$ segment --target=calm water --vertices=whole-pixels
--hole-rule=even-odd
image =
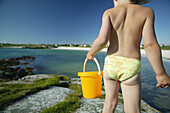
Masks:
[[[84,60],[88,51],[66,50],[58,50],[38,49],[28,49],[8,48],[0,48],[0,59],[12,58],[26,56],[32,56],[36,57],[36,59],[28,61],[26,61],[30,64],[26,66],[31,66],[35,68],[33,72],[37,74],[55,74],[62,75],[60,74],[66,75],[70,77],[77,77],[77,72],[81,72]],[[142,99],[152,106],[153,107],[163,112],[170,112],[170,88],[168,89],[155,88],[156,83],[155,74],[153,70],[150,65],[146,56],[142,56],[142,61],[141,59],[142,65],[141,77],[142,79]],[[99,52],[96,56],[99,62],[102,69],[103,69],[104,61],[104,57],[106,56],[106,52]],[[94,62],[92,61],[88,61],[87,66],[86,66],[88,71],[97,70],[97,68]],[[170,74],[170,61],[164,60],[163,61],[164,65],[169,76]]]

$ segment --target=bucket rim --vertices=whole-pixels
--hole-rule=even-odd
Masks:
[[[89,72],[78,72],[78,76],[90,76],[88,77],[92,76],[102,76],[103,75],[103,71],[102,70],[100,75],[99,75],[98,71],[91,71]]]

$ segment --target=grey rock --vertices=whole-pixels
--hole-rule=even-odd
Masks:
[[[60,81],[60,85],[63,87],[67,87],[70,86],[71,82],[72,81]]]
[[[98,99],[100,98],[94,99],[87,99],[83,98],[81,101],[81,107],[78,109],[77,109],[75,113],[102,113],[102,111],[104,103],[104,99]],[[161,112],[153,108],[148,104],[142,100],[141,101],[141,113],[159,113]],[[118,103],[117,107],[116,108],[115,113],[124,113],[124,108],[122,103]],[[81,84],[81,82],[80,78],[72,78],[71,81],[73,83]],[[119,99],[123,99],[123,97],[119,96]],[[106,91],[102,91],[102,94],[106,93],[104,92]],[[103,85],[102,87],[104,88]]]
[[[81,81],[80,78],[71,78],[72,81]]]
[[[27,82],[23,81],[11,80],[13,81],[9,81],[1,83],[0,82],[0,86],[2,84],[31,84],[35,82]]]
[[[17,80],[22,81],[28,81],[32,82],[36,80],[44,79],[51,78],[51,76],[49,76],[46,74],[39,74],[35,75],[28,75]]]
[[[71,83],[74,84],[81,84],[81,79],[79,78],[71,78]]]
[[[87,99],[83,98],[81,101],[81,107],[78,109],[77,110],[75,113],[102,113],[102,111],[104,103],[104,99],[98,99],[100,98],[94,99]],[[120,103],[119,102],[115,111],[115,113],[123,113],[123,104]]]
[[[141,100],[141,106],[146,113],[161,113],[161,112],[155,109],[145,102],[146,101]]]
[[[2,113],[35,113],[43,111],[43,110],[53,106],[57,103],[64,101],[64,98],[71,92],[73,91],[67,88],[57,87],[50,87],[50,88],[45,90],[41,90],[41,91],[34,94],[28,96],[23,99],[18,101],[2,110]]]
[[[81,100],[81,107],[77,109],[75,113],[102,113],[102,111],[104,103],[104,99],[98,99],[100,98],[94,99],[88,99],[84,98],[82,99]],[[159,111],[155,109],[150,106],[145,102],[144,103],[143,99],[141,105],[143,109],[142,108],[141,113],[160,113]],[[114,113],[124,113],[124,107],[122,103],[118,103],[118,104]]]

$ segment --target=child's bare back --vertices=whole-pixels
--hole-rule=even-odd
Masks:
[[[143,27],[146,19],[150,12],[151,14],[151,9],[138,5],[132,4],[125,4],[121,5],[120,5],[114,8],[109,9],[104,13],[107,13],[109,15],[112,26],[111,28],[111,32],[109,38],[109,42],[107,54],[113,54],[117,56],[121,56],[139,59],[141,59],[140,52],[140,45],[142,34]]]

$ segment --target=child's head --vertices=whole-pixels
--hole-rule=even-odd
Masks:
[[[129,0],[132,2],[136,4],[145,4],[151,1],[152,0]]]
[[[145,4],[151,1],[151,0],[113,0],[114,6],[118,6],[119,2],[120,1],[126,1],[133,2],[131,3],[142,5],[140,4]]]

